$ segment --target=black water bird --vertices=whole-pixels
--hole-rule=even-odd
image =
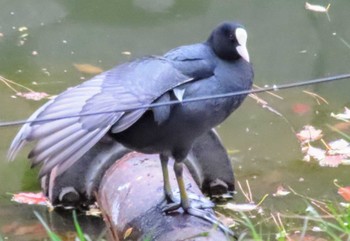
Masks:
[[[179,100],[246,90],[252,88],[253,72],[246,46],[247,33],[243,26],[234,22],[224,22],[216,27],[205,42],[176,48],[170,51],[163,56],[151,56],[142,58],[120,65],[60,94],[37,110],[28,120],[76,115],[100,111],[110,111],[153,103],[160,103],[172,100]],[[35,141],[36,143],[29,155],[33,165],[42,164],[40,175],[45,175],[55,168],[60,172],[64,172],[103,137],[108,135],[128,148],[147,153],[159,153],[161,160],[164,179],[164,190],[166,198],[169,202],[174,201],[170,186],[167,168],[168,157],[173,157],[175,161],[174,168],[180,192],[181,202],[170,205],[165,210],[170,211],[181,207],[190,214],[203,217],[205,215],[192,207],[186,191],[182,176],[183,162],[196,138],[222,122],[236,109],[240,106],[246,95],[240,95],[227,98],[213,99],[197,102],[169,105],[147,109],[143,108],[130,111],[100,114],[61,119],[48,122],[37,122],[25,124],[21,129],[13,141],[9,151],[9,159],[13,159],[18,151],[26,142]]]

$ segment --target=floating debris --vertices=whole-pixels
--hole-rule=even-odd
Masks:
[[[43,92],[17,92],[16,95],[24,98],[29,100],[33,100],[38,101],[45,98],[47,98],[50,96],[47,93]]]
[[[123,51],[122,53],[121,51],[121,54],[129,56],[131,55],[131,52],[127,51]]]
[[[311,4],[307,2],[305,4],[305,9],[313,12],[321,13],[325,13],[327,16],[329,22],[331,21],[328,12],[331,5],[332,4],[328,4],[327,7],[320,5]]]
[[[274,194],[273,192],[273,196],[278,197],[285,196],[289,194],[291,194],[289,193],[291,192],[286,189],[281,185],[277,187],[277,190]]]
[[[73,64],[75,68],[79,71],[83,73],[92,74],[98,74],[104,71],[103,70],[103,69],[99,67],[89,64]]]
[[[340,120],[347,121],[350,119],[350,109],[349,109],[346,107],[344,107],[345,111],[342,113],[334,114],[332,111],[331,115],[330,113],[331,117],[333,117]]]
[[[28,28],[24,26],[20,27],[19,26],[18,31],[20,31],[21,32],[29,30],[28,29]]]
[[[245,212],[252,211],[256,209],[257,209],[258,205],[257,205],[253,203],[248,203],[238,204],[228,203],[224,205],[219,205],[220,207],[234,211],[239,212]]]
[[[328,4],[327,7],[325,7],[321,5],[309,4],[311,3],[306,2],[305,5],[305,9],[308,10],[315,12],[326,13],[327,13],[329,9],[331,4]]]

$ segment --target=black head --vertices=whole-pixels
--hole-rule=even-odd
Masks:
[[[243,26],[237,23],[233,22],[224,22],[217,26],[213,31],[210,36],[208,40],[209,45],[211,46],[216,55],[220,58],[227,60],[233,60],[237,59],[242,58],[249,62],[249,55],[246,47],[247,37],[247,33]]]

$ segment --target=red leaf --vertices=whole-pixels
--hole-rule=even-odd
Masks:
[[[344,156],[342,155],[326,155],[324,159],[322,160],[320,160],[320,166],[337,167],[341,164],[344,158]]]
[[[29,193],[21,192],[23,193],[14,194],[11,200],[20,203],[26,204],[33,205],[31,204],[42,205],[47,205],[48,201],[48,200],[46,197],[42,192],[38,193],[33,193],[27,192]]]
[[[350,201],[350,186],[346,186],[348,187],[340,187],[338,190],[338,194],[342,196],[343,197],[345,201]]]
[[[302,115],[306,114],[306,113],[310,112],[311,108],[310,105],[301,103],[296,103],[292,105],[292,111],[297,114]]]

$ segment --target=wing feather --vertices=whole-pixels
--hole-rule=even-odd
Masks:
[[[59,152],[64,150],[66,148],[71,144],[82,138],[82,137],[88,133],[88,131],[81,128],[80,124],[76,122],[76,124],[72,126],[74,128],[67,128],[63,131],[56,132],[44,138],[39,140],[37,144],[34,148],[30,153],[28,157],[34,159],[38,162],[40,162],[51,156],[55,155]]]
[[[58,175],[65,171],[87,152],[90,148],[96,144],[105,134],[109,128],[105,128],[103,129],[97,129],[87,134],[82,138],[76,142],[72,144],[66,149],[58,154],[47,160],[40,171],[39,176],[43,176],[49,173],[51,169],[58,165],[60,166]]]
[[[43,122],[29,123],[24,125],[14,139],[8,153],[9,159],[13,159],[26,142],[31,141],[37,142],[29,156],[33,164],[43,164],[40,175],[45,175],[58,165],[61,173],[80,158],[106,134],[112,126],[114,132],[121,132],[135,123],[147,109],[146,108],[129,111],[116,111],[149,104],[155,101],[165,93],[178,86],[195,79],[183,74],[178,69],[174,67],[172,62],[164,58],[158,57],[149,57],[136,60],[119,66],[109,71],[103,73],[73,88],[67,90],[38,109],[28,120],[33,121],[48,118],[62,118],[57,120]],[[98,115],[88,115],[94,112],[106,112]],[[65,118],[65,117],[83,115],[78,117]]]
[[[36,124],[35,126],[29,127],[28,128],[28,133],[24,136],[25,140],[30,141],[38,140],[47,136],[55,132],[68,127],[68,126],[72,125],[78,121],[77,117],[73,118],[70,118],[58,120],[50,122],[46,122],[41,124]]]

